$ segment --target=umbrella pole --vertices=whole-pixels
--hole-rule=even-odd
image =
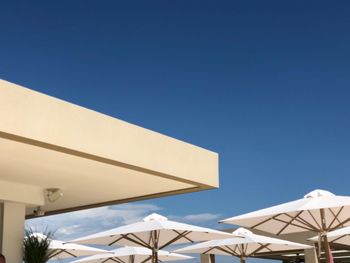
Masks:
[[[156,251],[155,254],[155,262],[158,263],[158,251]]]
[[[154,263],[158,263],[158,240],[157,231],[153,231],[153,238],[152,236],[153,240],[152,253],[152,262]]]
[[[332,263],[334,262],[330,259],[332,259],[332,253],[330,249],[330,247],[327,236],[326,234],[324,237],[325,251],[327,262]]]
[[[154,263],[158,263],[158,252],[156,248],[154,246],[152,249],[152,262]]]
[[[245,253],[244,244],[241,244],[241,252],[240,259],[240,263],[245,263]]]
[[[323,242],[322,242],[325,254],[326,260],[327,263],[331,263],[330,259],[332,258],[331,252],[330,250],[328,241],[327,236],[325,232],[327,229],[325,217],[325,213],[324,209],[321,209],[320,212],[321,219],[322,225],[322,230],[321,237]]]
[[[321,233],[318,233],[318,239],[317,250],[318,254],[317,252],[318,258],[318,262],[320,262],[321,258],[322,242],[322,237]]]

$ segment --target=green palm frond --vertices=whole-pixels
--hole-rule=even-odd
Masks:
[[[56,251],[49,248],[51,240],[53,236],[53,232],[45,231],[39,236],[33,229],[29,228],[25,230],[25,235],[23,243],[23,259],[25,263],[43,263],[47,262],[50,258]]]

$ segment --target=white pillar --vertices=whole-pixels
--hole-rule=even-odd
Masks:
[[[201,263],[215,263],[215,255],[211,254],[201,254]]]
[[[312,249],[305,249],[304,252],[305,263],[318,263],[317,253],[315,248],[310,248]]]
[[[24,235],[25,217],[25,205],[20,203],[9,202],[5,202],[0,204],[0,246],[1,253],[5,255],[7,262],[12,263],[22,263],[22,247]]]

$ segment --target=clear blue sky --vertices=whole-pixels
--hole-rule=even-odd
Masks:
[[[219,219],[298,198],[316,188],[324,188],[339,194],[350,195],[350,1],[336,1],[165,1],[2,1],[0,21],[0,77],[36,90],[212,150],[220,153],[220,189],[148,201],[139,204],[161,207],[160,214],[181,216],[208,213],[217,215]]]

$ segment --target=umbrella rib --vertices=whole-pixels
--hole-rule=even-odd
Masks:
[[[217,247],[210,247],[210,248],[202,253],[202,254],[206,254],[212,250],[216,248]]]
[[[233,251],[238,251],[239,252],[238,246],[237,243],[234,247]],[[238,255],[239,255],[237,252],[235,253]]]
[[[342,235],[336,238],[329,242],[333,243],[336,243],[336,241],[342,238],[347,236],[347,233],[346,235]]]
[[[120,235],[122,236],[118,238],[112,242],[107,245],[110,246],[114,244],[120,240],[124,238],[126,239],[127,235]]]
[[[139,245],[143,247],[145,247],[145,243],[147,248],[148,247],[150,246],[142,240],[138,238],[138,237],[133,234],[130,234],[131,235],[137,239],[138,240],[131,239],[133,238],[128,237],[129,234],[125,235],[122,234],[121,237],[107,245],[110,246],[114,244],[120,240],[123,239],[125,239],[129,241]],[[138,241],[139,240],[141,241]]]
[[[157,249],[159,245],[160,235],[161,231],[158,231],[157,235],[156,233],[156,237],[157,241],[156,239],[157,245]]]
[[[112,257],[114,258],[109,258],[118,263],[125,263],[123,260],[117,257]],[[108,259],[107,258],[107,260],[108,260]]]
[[[278,214],[270,218],[268,218],[256,224],[249,228],[251,228],[252,229],[257,227],[269,221],[274,219],[276,217],[280,215],[281,214]]]
[[[266,246],[266,250],[267,248],[270,252],[274,251],[268,247],[270,246]],[[271,245],[270,243],[269,245]]]
[[[291,219],[289,222],[290,223],[285,224],[280,230],[281,231],[278,231],[276,235],[280,235],[292,222],[304,211],[301,211],[298,213],[293,217],[292,217],[286,213],[284,214],[286,215],[292,218]]]
[[[245,246],[244,253],[246,256],[248,251],[248,246],[250,245],[246,244]]]
[[[155,230],[152,230],[150,233],[149,246],[154,247],[155,247],[155,239],[154,232],[156,236],[156,234]]]
[[[338,217],[343,209],[344,207],[343,205],[336,214],[334,212],[330,207],[329,210],[332,214],[334,217],[330,224],[328,228],[332,228],[331,227],[336,220],[339,224],[340,222],[340,221]]]
[[[235,252],[236,251],[230,248],[230,247],[226,245],[225,248],[233,254],[237,254],[235,255],[239,256],[239,254]]]
[[[148,243],[149,244],[151,244],[153,239],[152,231],[151,231],[149,236]],[[147,243],[146,241],[145,243]]]
[[[184,231],[184,232],[180,234],[166,243],[160,247],[158,248],[161,249],[162,249],[167,246],[171,244],[184,237],[190,233],[192,232],[190,231]]]
[[[66,250],[62,250],[62,253],[65,253],[73,257],[78,257],[72,253],[70,253],[70,252]]]
[[[243,251],[241,246],[237,244],[236,247],[236,248],[239,252],[240,255],[244,255],[244,251]]]
[[[303,211],[306,211],[304,210],[300,211],[300,212],[295,220],[296,221],[304,225],[305,226],[309,226],[310,228],[310,230],[318,231],[318,229],[310,223],[300,216]],[[291,217],[290,215],[286,214],[287,216]],[[307,211],[309,211],[308,209]],[[297,224],[296,226],[298,226]],[[299,227],[301,227],[300,225]]]
[[[230,249],[228,250],[227,250],[223,248],[218,246],[219,247],[215,247],[215,248],[224,252],[230,255],[234,256],[238,256],[240,255],[236,253],[231,251]],[[227,248],[226,245],[225,247]]]
[[[317,226],[319,230],[320,228],[321,230],[321,225],[319,224],[314,216],[311,212],[310,210],[307,210],[308,213],[311,217]]]
[[[58,250],[59,249],[49,249],[52,250],[48,253],[47,258],[50,259],[51,259],[53,255],[58,255],[56,254]]]
[[[248,244],[241,243],[239,246],[238,244],[236,248],[240,248],[239,249],[241,256],[246,256],[246,253],[248,248]]]
[[[311,231],[315,230],[313,228],[309,228],[305,226],[298,225],[293,223],[290,223],[290,225],[291,225],[302,228],[308,230],[313,230]],[[288,223],[289,222],[278,218],[274,218],[274,220],[284,223]]]
[[[55,257],[64,252],[64,250],[63,249],[60,249],[56,250],[53,254],[48,257],[51,258]]]
[[[259,247],[250,253],[249,256],[253,256],[256,252],[257,253],[265,248],[269,249],[270,251],[272,250],[267,247],[272,244],[265,244],[265,245],[260,243],[256,243],[260,245],[260,247]]]
[[[153,256],[150,256],[148,257],[144,260],[141,262],[139,263],[144,263],[153,258],[151,257]]]
[[[328,230],[328,231],[332,231],[340,227],[341,226],[342,226],[346,223],[350,221],[350,217],[348,218],[342,222],[341,222],[337,225],[336,226],[329,229]]]
[[[144,244],[142,246],[150,247],[148,246],[150,245],[146,243],[148,242],[146,242],[137,236],[133,233],[130,233],[130,235],[136,239],[140,244]]]
[[[242,256],[245,257],[247,256],[245,252],[245,248],[244,244],[241,244],[241,246]]]
[[[257,227],[271,220],[275,220],[283,223],[289,223],[286,221],[278,218],[278,216],[284,215],[280,213],[281,214],[278,214],[272,217],[262,221],[257,224],[252,226],[253,227],[249,227],[252,229]],[[314,228],[310,228],[306,227],[291,223],[290,225],[291,225],[302,228],[308,230],[314,230]]]
[[[108,262],[106,261],[111,260],[118,263],[121,263],[119,262],[113,258],[111,257],[112,258],[107,258],[107,259],[100,261],[103,263]]]
[[[160,238],[161,231],[158,231],[158,238],[157,236],[159,242]]]
[[[187,239],[189,242],[193,243],[195,242],[186,236],[183,236],[183,238]],[[181,233],[176,230],[173,229],[173,231],[179,235],[181,235]]]
[[[265,248],[269,249],[268,248],[268,246],[271,244],[264,244],[264,245],[260,243],[257,243],[261,246],[259,247],[255,250],[250,253],[249,256],[251,256],[260,251],[264,249]],[[269,250],[271,251],[270,248]]]

